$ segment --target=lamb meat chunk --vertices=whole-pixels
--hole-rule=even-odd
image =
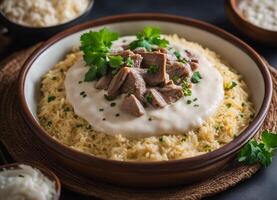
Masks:
[[[120,94],[120,89],[127,77],[130,71],[130,68],[128,67],[124,67],[120,69],[118,73],[114,76],[110,83],[109,87],[108,88],[108,93],[107,93],[109,97],[113,97],[113,98]]]
[[[189,76],[190,72],[190,66],[187,64],[186,64],[179,62],[174,62],[173,64],[169,64],[167,65],[167,69],[166,69],[170,79],[175,80],[177,76],[178,78],[178,79],[182,80],[186,77]]]
[[[147,53],[140,53],[140,54],[143,58],[141,66],[144,68],[145,68],[149,69],[150,66],[153,66],[157,68],[157,72],[152,72],[152,73],[147,71],[147,73],[143,73],[143,77],[146,83],[150,86],[156,86],[158,85],[166,82],[166,55],[162,53],[156,52],[151,52]]]
[[[96,89],[102,89],[107,90],[109,86],[109,84],[110,84],[113,77],[112,78],[112,73],[111,75],[110,73],[100,78],[97,82],[95,86]]]
[[[128,59],[129,58],[133,60],[133,65],[131,67],[141,68],[140,67],[141,63],[143,58],[142,57],[140,54],[136,54],[133,52],[129,50],[123,50],[125,51],[121,51],[114,54],[112,55],[119,55],[123,57],[124,59]]]
[[[166,48],[162,48],[158,47],[160,48],[155,49],[155,52],[163,53],[164,54],[168,54],[169,53],[167,49]]]
[[[198,67],[199,69],[199,64],[197,59],[193,59],[192,61],[191,59],[190,66],[192,71],[195,71]]]
[[[146,53],[147,52],[146,48],[142,47],[138,47],[132,51],[135,53],[139,53],[138,54],[142,53]]]
[[[139,117],[143,115],[144,115],[145,111],[144,108],[140,102],[135,96],[136,95],[131,94],[131,95],[128,96],[128,95],[124,98],[120,108],[121,108],[122,111],[130,114],[134,116]]]
[[[130,68],[130,71],[124,83],[121,88],[121,92],[124,93],[134,94],[140,101],[143,101],[144,97],[144,93],[146,92],[146,84],[140,73],[141,69],[142,71],[143,69],[134,68]]]
[[[149,103],[155,108],[162,108],[166,106],[167,104],[165,100],[164,100],[162,96],[156,89],[152,88],[151,89],[147,89],[149,90],[147,91],[145,96],[147,103]]]
[[[182,89],[182,87],[180,86],[178,86],[174,84],[169,84],[171,85],[166,85],[165,87],[161,88],[157,88],[157,89],[161,94],[165,101],[169,104],[176,102],[178,100],[184,96]]]

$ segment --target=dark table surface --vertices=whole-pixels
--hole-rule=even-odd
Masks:
[[[224,10],[224,0],[147,0],[96,0],[94,7],[87,19],[94,19],[105,16],[124,13],[143,12],[148,12],[152,13],[154,12],[165,13],[189,17],[205,21],[220,27],[230,32],[245,41],[259,53],[267,59],[270,64],[276,68],[277,64],[277,48],[266,46],[258,43],[241,34],[228,20]],[[250,179],[243,182],[231,189],[209,198],[207,199],[222,200],[277,200],[277,156],[274,157],[272,165],[267,168],[260,171]],[[5,51],[0,54],[0,59],[2,59],[10,54],[14,51],[22,49],[31,44],[22,44],[19,42],[12,42]],[[67,190],[63,189],[61,197],[62,200],[87,200],[92,198],[83,196]]]

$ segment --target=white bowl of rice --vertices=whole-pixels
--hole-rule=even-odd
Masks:
[[[37,50],[26,62],[21,72],[19,82],[19,97],[23,115],[26,121],[37,137],[41,139],[45,145],[45,150],[50,152],[50,156],[54,156],[60,164],[81,174],[112,183],[132,186],[155,187],[173,185],[195,181],[211,175],[226,165],[246,142],[252,138],[260,127],[266,115],[271,101],[272,87],[271,79],[266,65],[255,51],[238,39],[222,30],[202,22],[174,16],[157,14],[134,14],[109,17],[89,22],[75,27],[53,37]],[[98,128],[109,121],[105,118],[104,122],[99,121],[98,125],[92,124],[90,119],[76,111],[80,111],[79,107],[68,99],[65,83],[66,76],[70,74],[69,69],[73,67],[81,54],[78,49],[80,45],[80,36],[89,30],[98,31],[104,27],[119,33],[121,36],[134,35],[146,26],[160,27],[161,31],[170,42],[182,45],[206,57],[222,77],[223,98],[215,113],[206,119],[198,126],[177,134],[159,134],[133,138],[126,134],[114,134],[113,129],[100,129],[104,130],[112,130],[107,133],[100,132]],[[174,125],[173,121],[166,126],[158,126],[165,129]],[[179,131],[180,126],[175,125],[174,130]],[[189,105],[194,100],[186,99]],[[139,125],[137,131],[144,131]],[[155,119],[151,119],[151,123],[155,124]],[[119,130],[119,126],[110,126]],[[155,125],[150,124],[148,128]],[[126,128],[130,128],[127,123]]]

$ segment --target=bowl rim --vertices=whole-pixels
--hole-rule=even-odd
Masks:
[[[126,14],[104,17],[74,26],[52,37],[44,43],[37,49],[33,52],[31,56],[27,59],[22,68],[19,75],[18,87],[19,101],[21,108],[22,115],[26,122],[36,135],[51,149],[61,154],[66,157],[78,159],[89,164],[89,163],[94,162],[111,165],[118,167],[140,167],[147,166],[150,168],[159,166],[164,170],[171,170],[166,167],[173,164],[175,164],[181,170],[193,168],[199,168],[203,166],[225,158],[237,152],[249,139],[253,138],[256,133],[261,126],[265,118],[271,102],[272,92],[272,82],[269,70],[267,69],[267,65],[259,55],[258,53],[245,43],[231,34],[215,26],[208,23],[193,19],[172,15],[157,13],[135,13],[131,14]],[[136,21],[157,21],[181,24],[190,26],[204,30],[221,38],[231,43],[242,50],[254,60],[258,67],[264,79],[265,94],[261,108],[252,121],[241,133],[241,134],[229,143],[218,149],[208,153],[193,157],[181,159],[165,161],[145,161],[141,162],[137,161],[119,161],[97,157],[68,147],[57,141],[48,134],[40,125],[33,116],[27,105],[24,88],[26,76],[34,61],[47,49],[60,40],[79,31],[97,26],[103,26],[106,24],[110,24],[120,22],[133,22]]]
[[[95,0],[90,0],[89,4],[85,11],[78,16],[70,20],[63,23],[49,26],[39,27],[35,27],[29,26],[15,22],[10,19],[3,13],[2,9],[0,9],[0,19],[1,21],[1,17],[4,22],[5,23],[4,26],[7,24],[9,24],[18,28],[28,30],[45,30],[59,28],[65,26],[66,26],[77,21],[81,18],[86,16],[92,9],[94,5]],[[1,0],[0,2],[1,4]]]
[[[259,30],[261,32],[263,32],[268,33],[272,35],[276,35],[277,38],[277,29],[276,31],[274,30],[267,29],[260,26],[256,25],[245,18],[245,17],[240,11],[237,5],[239,0],[225,0],[225,3],[237,17],[240,20],[245,24],[246,24],[254,29]]]
[[[27,165],[32,167],[33,168],[37,169],[45,176],[49,179],[51,180],[49,181],[53,181],[55,182],[55,186],[56,194],[54,198],[54,200],[58,200],[60,196],[61,190],[61,183],[59,179],[56,174],[49,169],[47,167],[40,163],[32,161],[19,161],[19,162],[4,164],[5,165],[0,165],[0,172],[6,169],[15,168],[19,167],[19,165]]]

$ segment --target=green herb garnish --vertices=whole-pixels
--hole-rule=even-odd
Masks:
[[[191,78],[191,82],[196,84],[197,83],[201,82],[200,81],[200,79],[202,79],[200,72],[196,71],[198,72],[194,72]]]
[[[118,56],[110,56],[109,59],[109,65],[113,68],[118,68],[123,64],[123,60],[122,56],[116,55]]]
[[[148,68],[147,72],[151,74],[154,74],[158,72],[158,68],[157,65],[150,65]]]
[[[116,104],[117,103],[113,102],[109,105],[112,107],[116,106]]]
[[[138,34],[136,36],[137,38],[138,39],[130,43],[130,49],[133,50],[139,47],[142,47],[149,51],[150,51],[157,46],[162,48],[166,48],[167,47],[169,43],[166,39],[162,39],[160,33],[160,29],[155,27],[151,27],[149,26],[144,28],[143,32],[136,33]]]
[[[162,142],[163,142],[163,137],[159,137],[159,141]]]
[[[106,74],[108,69],[108,65],[110,60],[111,59],[107,56],[113,41],[118,39],[118,34],[107,29],[108,28],[104,28],[97,32],[95,32],[91,31],[82,35],[81,38],[81,50],[82,50],[84,54],[83,58],[86,63],[86,65],[90,67],[86,74],[85,75],[85,80],[83,81],[92,81],[97,79]]]
[[[174,54],[179,62],[185,63],[184,64],[188,62],[184,57],[183,59],[179,51],[175,51]]]
[[[266,167],[270,165],[272,161],[272,158],[274,154],[274,151],[277,147],[277,137],[276,133],[267,131],[263,131],[261,135],[261,141],[251,140],[241,149],[238,155],[238,161],[250,165],[258,162],[262,164],[262,166]]]
[[[48,103],[56,99],[56,96],[48,96]]]
[[[189,82],[187,81],[189,80],[184,80],[181,86],[182,86],[182,91],[183,89],[184,96],[191,96],[192,95],[191,86]]]
[[[187,104],[191,104],[192,102],[192,100],[187,100],[186,102]]]
[[[150,93],[146,95],[146,101],[151,104],[153,100],[153,95]]]
[[[230,103],[228,103],[226,104],[227,108],[231,108],[232,104]]]
[[[235,87],[236,85],[237,87],[237,83],[234,81],[233,81],[229,83],[224,85],[225,90],[229,90]]]
[[[175,83],[180,81],[180,77],[178,75],[174,75],[172,79],[174,82]]]
[[[179,61],[181,59],[181,55],[179,51],[175,51],[174,54]]]
[[[106,94],[104,94],[104,98],[108,101],[112,101],[116,98],[110,96]]]
[[[126,61],[127,62],[125,62],[128,67],[132,67],[134,64],[134,62],[129,56]]]

